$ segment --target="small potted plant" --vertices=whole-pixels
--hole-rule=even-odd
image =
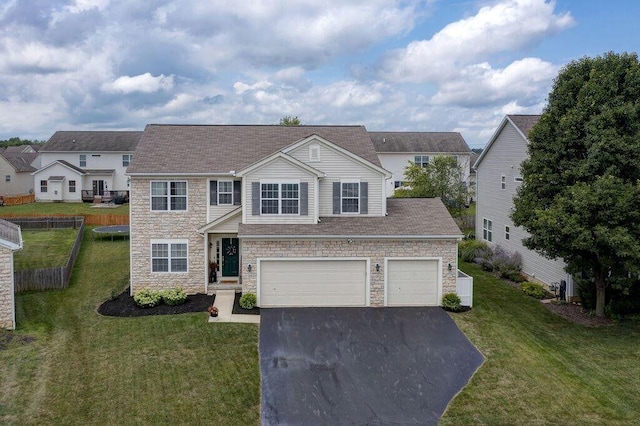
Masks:
[[[210,315],[210,317],[218,317],[219,309],[215,306],[212,305],[208,307],[207,310]]]

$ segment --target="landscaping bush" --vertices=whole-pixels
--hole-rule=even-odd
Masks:
[[[257,302],[257,297],[255,293],[244,293],[240,298],[239,302],[240,306],[244,309],[252,309],[256,306]]]
[[[180,305],[186,302],[187,296],[186,292],[180,287],[177,288],[164,290],[161,292],[162,300],[165,304],[170,305]]]
[[[442,306],[445,310],[453,312],[458,312],[462,310],[461,300],[459,296],[455,293],[445,293],[442,298]]]
[[[545,297],[546,293],[542,284],[530,282],[524,282],[520,284],[520,289],[526,294],[537,299],[542,299]]]
[[[509,279],[513,281],[518,281],[522,268],[522,258],[519,252],[509,253],[498,245],[494,250],[493,263],[494,269],[498,271],[500,275],[500,277]]]
[[[156,290],[148,290],[142,290],[136,293],[133,298],[136,305],[142,308],[149,308],[157,306],[162,300],[162,296],[160,292]]]
[[[471,239],[467,239],[460,242],[458,246],[458,254],[461,259],[466,262],[472,262],[484,252],[487,250],[490,250],[488,246],[485,242]]]

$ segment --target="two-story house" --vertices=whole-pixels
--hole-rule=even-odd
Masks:
[[[392,177],[387,181],[385,190],[387,197],[393,196],[395,189],[404,185],[404,172],[410,161],[420,166],[426,167],[435,156],[447,155],[456,157],[462,171],[461,180],[467,184],[469,183],[470,158],[471,151],[461,134],[457,132],[368,132],[383,167],[392,173]]]
[[[131,292],[182,286],[189,293],[210,292],[223,287],[257,293],[259,306],[364,306],[439,305],[443,293],[456,291],[457,263],[457,242],[463,235],[439,199],[386,199],[385,185],[392,173],[382,168],[370,136],[362,126],[147,125],[127,172],[131,180],[130,218],[131,236]]]
[[[138,131],[57,131],[40,150],[40,160],[42,167],[33,173],[34,188],[37,201],[67,201],[74,202],[110,199],[116,194],[124,199],[128,198],[129,188],[128,178],[125,174],[142,133]]]
[[[522,180],[520,165],[527,157],[528,133],[539,120],[540,115],[506,115],[484,149],[474,166],[476,170],[476,194],[477,198],[476,213],[476,238],[484,241],[491,245],[498,245],[510,252],[519,252],[522,257],[523,272],[531,278],[548,285],[565,281],[567,299],[574,295],[572,276],[565,271],[565,263],[561,260],[551,260],[523,246],[522,241],[529,234],[521,228],[513,226],[510,217],[513,206],[513,199]]]

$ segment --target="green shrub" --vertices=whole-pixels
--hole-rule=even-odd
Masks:
[[[474,262],[476,258],[480,256],[480,254],[488,250],[490,250],[488,246],[485,242],[471,239],[467,239],[460,242],[458,246],[458,254],[462,261],[469,262],[469,263]]]
[[[455,293],[445,293],[442,298],[442,306],[445,310],[454,312],[458,312],[462,310],[461,300],[459,296]]]
[[[134,301],[136,305],[142,308],[149,308],[157,306],[162,301],[162,297],[159,291],[155,290],[146,289],[138,292],[134,295]]]
[[[520,284],[520,289],[526,294],[537,299],[542,299],[545,297],[546,293],[542,284],[530,282],[524,282]]]
[[[170,305],[180,305],[186,302],[187,296],[186,292],[180,287],[173,289],[166,289],[161,292],[162,300],[165,304]]]
[[[240,298],[239,303],[242,308],[247,309],[252,309],[256,306],[257,302],[257,297],[255,293],[244,293]]]

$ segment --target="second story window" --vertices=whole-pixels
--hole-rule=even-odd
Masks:
[[[86,158],[86,154],[80,154],[79,157],[79,167],[86,167],[87,165]]]
[[[280,214],[284,215],[295,214],[299,214],[300,199],[299,195],[299,183],[261,183],[260,190],[261,214],[266,215],[276,215]]]
[[[359,213],[360,211],[359,205],[360,193],[360,182],[341,182],[341,213]]]
[[[128,167],[132,159],[133,154],[123,154],[122,157],[122,166],[124,167]]]
[[[233,181],[218,181],[218,189],[217,193],[218,199],[218,205],[229,205],[233,204]]]
[[[414,162],[417,166],[425,168],[428,166],[429,162],[429,156],[419,155],[418,155],[414,157]]]
[[[501,189],[504,190],[506,189],[506,176],[502,175],[501,178]]]
[[[10,182],[11,180],[11,175],[5,175],[5,182]]]
[[[153,181],[151,184],[151,211],[183,211],[187,210],[187,181]]]

